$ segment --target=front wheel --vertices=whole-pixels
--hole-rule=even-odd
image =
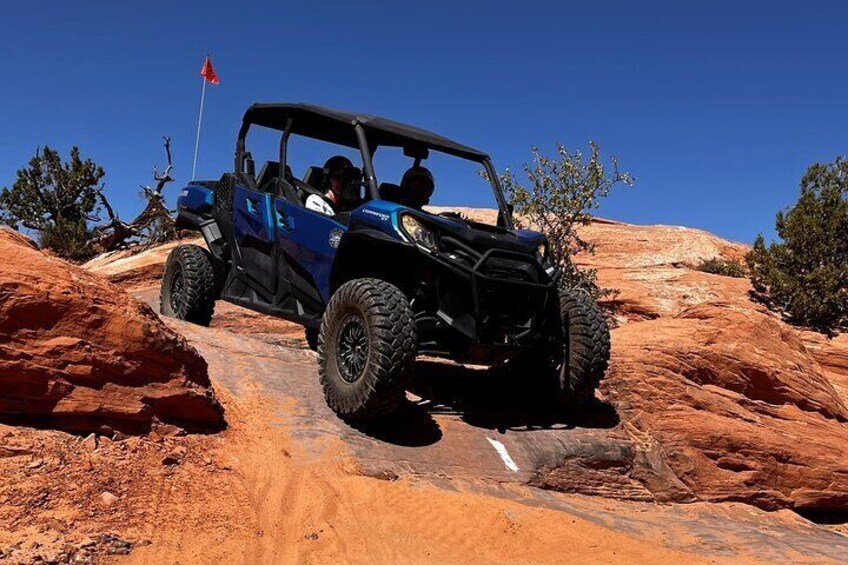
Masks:
[[[406,381],[410,375],[417,350],[417,333],[409,301],[400,289],[384,281],[366,278],[353,280],[341,286],[332,297],[324,314],[318,338],[319,374],[327,404],[341,418],[355,420],[369,420],[384,416],[396,410],[403,401]]]
[[[584,404],[593,398],[595,392],[608,367],[610,355],[610,333],[602,311],[594,300],[583,292],[562,292],[560,299],[560,315],[562,326],[562,350],[558,352],[563,358],[556,371],[563,400],[571,404]]]
[[[595,390],[606,372],[610,354],[610,335],[602,311],[587,294],[572,291],[560,293],[559,312],[554,313],[556,320],[553,329],[557,335],[551,336],[550,345],[528,349],[507,363],[504,371],[513,378],[518,377],[533,396],[543,402],[561,406],[573,407],[584,404],[593,398]]]

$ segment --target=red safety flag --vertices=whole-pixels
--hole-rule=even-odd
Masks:
[[[213,67],[211,62],[211,58],[207,55],[204,63],[200,73],[204,80],[214,85],[218,85],[220,81]]]

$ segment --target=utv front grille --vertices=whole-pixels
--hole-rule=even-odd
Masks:
[[[535,283],[539,283],[539,278],[532,264],[525,262],[499,258],[495,258],[483,265],[479,272],[483,275],[492,278],[507,281],[515,281]]]
[[[530,254],[507,250],[497,249],[492,249],[482,252],[453,237],[442,237],[440,241],[448,258],[477,274],[483,276],[506,281],[537,283],[542,282],[541,270],[535,260]]]
[[[481,343],[500,345],[518,345],[534,338],[534,331],[539,329],[548,311],[550,298],[556,295],[555,283],[550,280],[539,263],[528,253],[499,249],[491,249],[481,254],[450,237],[441,240],[455,246],[454,253],[470,256],[470,268],[461,269],[467,272],[471,282],[472,314],[476,322],[476,340]]]
[[[534,338],[534,330],[539,329],[547,313],[549,298],[554,295],[555,285],[548,280],[542,268],[534,258],[528,254],[498,249],[493,249],[484,253],[473,269],[472,290],[477,311],[478,338],[481,342],[508,345],[519,345]]]
[[[489,268],[484,271],[485,276],[506,280],[517,280],[522,281],[527,280],[521,272],[513,269],[503,268]]]

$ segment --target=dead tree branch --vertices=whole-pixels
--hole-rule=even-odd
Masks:
[[[146,205],[140,214],[130,223],[121,221],[101,189],[97,194],[109,218],[109,222],[94,229],[94,241],[102,252],[125,248],[133,244],[145,247],[162,243],[176,238],[178,234],[173,217],[173,212],[167,208],[163,194],[166,185],[175,180],[171,174],[173,167],[170,146],[170,137],[163,136],[167,165],[166,169],[160,174],[156,165],[153,166],[153,178],[156,184],[154,189],[149,186],[141,185],[142,191],[139,195],[146,200]]]

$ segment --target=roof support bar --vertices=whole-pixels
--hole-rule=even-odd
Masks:
[[[288,118],[282,135],[280,141],[279,155],[280,175],[280,180],[285,180],[285,171],[287,155],[287,143],[291,132],[292,118]]]
[[[497,172],[488,157],[483,162],[486,174],[488,177],[498,205],[501,216],[503,217],[504,227],[511,230],[514,228],[511,211],[503,193]]]
[[[377,180],[373,168],[372,157],[372,153],[369,148],[364,128],[361,124],[357,123],[354,125],[359,145],[361,154],[370,196],[372,200],[379,200],[379,195]]]

